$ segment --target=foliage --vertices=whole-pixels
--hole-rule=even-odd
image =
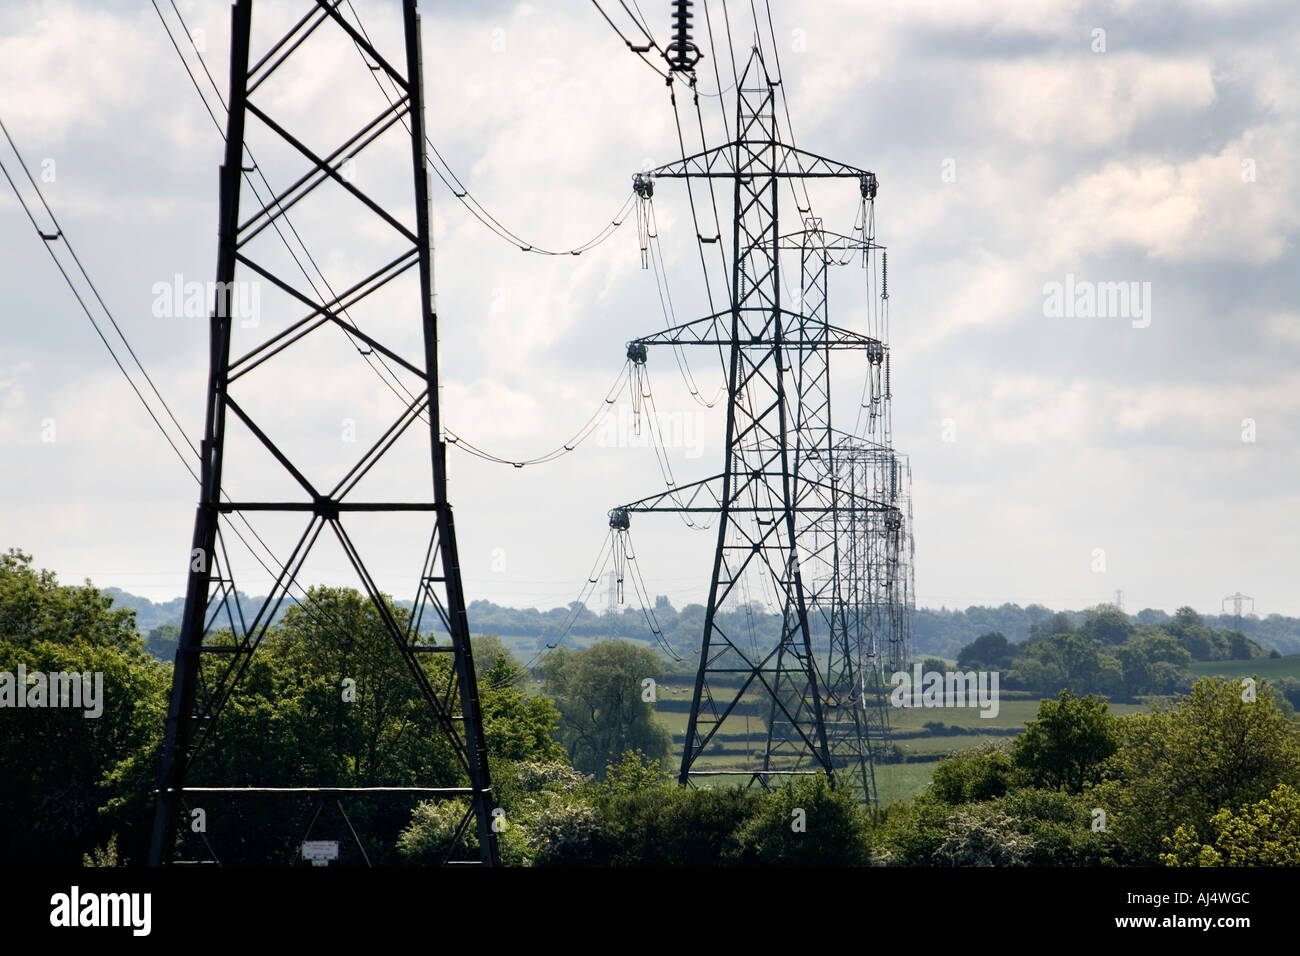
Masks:
[[[1079,694],[1099,693],[1112,694],[1121,691],[1123,678],[1120,662],[1113,655],[1100,653],[1084,636],[1074,633],[1061,633],[1031,642],[1016,661],[1009,676],[1009,684],[1038,691],[1067,689]]]
[[[757,813],[753,815],[739,833],[739,858],[742,863],[767,866],[850,866],[867,864],[870,858],[869,825],[860,799],[842,787],[833,789],[825,776],[819,772],[815,776],[799,778],[765,796]]]
[[[945,837],[933,853],[930,864],[938,866],[1025,866],[1034,848],[1032,839],[1017,830],[1014,818],[1000,811],[996,804],[973,804],[959,808],[947,818]]]
[[[162,725],[169,671],[146,655],[129,610],[114,608],[110,599],[91,586],[61,587],[53,573],[32,568],[30,556],[13,549],[0,557],[0,670],[16,676],[21,665],[29,674],[77,673],[102,676],[101,716],[87,717],[88,710],[69,707],[0,708],[0,815],[11,823],[0,861],[76,866],[87,852],[111,844],[115,833],[120,837],[120,854],[125,862],[140,861],[146,854],[151,806],[146,782],[130,801],[112,803],[110,785],[123,762],[136,753],[153,754]]]
[[[962,648],[957,657],[957,664],[960,670],[1001,670],[1011,666],[1017,647],[1009,642],[1001,632],[991,632],[982,635],[970,644]]]
[[[1010,750],[1006,745],[987,744],[982,747],[961,752],[941,761],[934,771],[929,791],[935,799],[952,806],[970,802],[984,801],[1002,796],[1012,789],[1015,769]]]
[[[1213,844],[1201,844],[1194,829],[1188,825],[1179,826],[1172,837],[1164,840],[1169,851],[1160,855],[1161,862],[1171,866],[1281,866],[1294,867],[1300,865],[1300,791],[1288,784],[1279,784],[1265,799],[1234,811],[1226,807],[1213,816],[1210,821],[1215,833]]]
[[[1148,714],[1132,715],[1119,721],[1119,748],[1106,764],[1106,780],[1093,791],[1099,806],[1105,808],[1125,862],[1151,866],[1158,862],[1165,836],[1173,836],[1181,826],[1201,844],[1213,843],[1216,834],[1212,819],[1221,810],[1262,800],[1279,784],[1300,784],[1300,725],[1285,714],[1263,684],[1251,698],[1239,681],[1203,678],[1171,707],[1161,707]]]
[[[671,734],[655,719],[653,705],[643,698],[643,679],[661,676],[662,663],[652,651],[621,641],[604,641],[582,651],[558,650],[543,663],[544,690],[555,698],[559,713],[558,738],[569,754],[574,767],[583,772],[603,777],[608,763],[628,750],[641,750],[654,761],[666,757],[671,745]]]
[[[1128,617],[1119,607],[1109,604],[1103,604],[1087,611],[1083,623],[1079,626],[1078,634],[1099,647],[1124,644],[1133,635],[1135,628]]]
[[[412,813],[410,823],[400,834],[397,841],[398,851],[406,861],[415,865],[439,865],[445,860],[458,858],[455,852],[456,834],[469,813],[469,803],[463,800],[445,801],[422,801]],[[474,819],[470,819],[464,827],[468,841],[467,850],[479,851]]]
[[[1100,778],[1102,765],[1117,749],[1117,734],[1114,718],[1109,715],[1105,701],[1092,696],[1078,698],[1062,690],[1057,701],[1042,701],[1037,718],[1027,724],[1025,732],[1012,743],[1011,754],[1014,765],[1025,772],[1031,785],[1077,793]]]

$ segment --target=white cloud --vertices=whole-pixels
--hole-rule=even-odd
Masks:
[[[1046,202],[1043,233],[1056,263],[1068,263],[1082,256],[1104,254],[1117,247],[1132,246],[1155,259],[1177,262],[1220,260],[1260,265],[1275,261],[1286,251],[1300,219],[1300,206],[1281,175],[1294,140],[1290,130],[1250,130],[1216,152],[1183,161],[1170,161],[1148,156],[1110,160],[1098,171],[1060,190]],[[1254,162],[1255,181],[1245,180],[1245,161]]]

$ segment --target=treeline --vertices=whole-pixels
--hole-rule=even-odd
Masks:
[[[998,670],[1007,689],[1026,690],[1050,696],[1064,688],[1080,694],[1100,694],[1112,699],[1132,700],[1144,695],[1165,695],[1188,692],[1194,681],[1189,667],[1193,661],[1241,661],[1280,656],[1276,650],[1266,651],[1240,631],[1212,628],[1190,607],[1182,607],[1162,624],[1134,624],[1118,607],[1103,605],[1086,612],[1077,627],[1067,614],[1054,614],[1032,625],[1024,642],[1013,642],[1000,632],[986,633],[958,651],[957,662],[961,669]]]
[[[475,633],[497,634],[518,652],[529,655],[552,643],[575,638],[579,644],[600,638],[620,638],[642,642],[658,641],[641,607],[628,605],[616,612],[592,610],[578,603],[546,610],[508,607],[477,599],[468,606],[469,620]],[[913,656],[954,659],[962,648],[983,634],[997,631],[1016,643],[1027,641],[1036,627],[1063,616],[1076,631],[1096,609],[1058,612],[1040,604],[997,606],[972,606],[965,609],[919,608],[914,615]],[[184,599],[159,603],[110,587],[103,592],[121,606],[135,610],[137,626],[149,640],[150,651],[161,660],[171,661]],[[1267,616],[1202,615],[1203,625],[1213,631],[1239,631],[1264,649],[1277,649],[1282,654],[1300,653],[1300,619],[1275,614]],[[680,652],[697,648],[703,628],[704,606],[694,603],[676,609],[665,595],[656,598],[652,617],[666,642]],[[719,621],[728,632],[742,634],[764,647],[779,638],[781,619],[756,605],[725,611]],[[1176,616],[1159,609],[1145,609],[1125,617],[1134,627],[1163,627],[1173,623]],[[261,600],[243,596],[245,603]],[[397,601],[398,606],[409,607],[409,602]]]
[[[1015,643],[1029,640],[1034,628],[1051,619],[1063,616],[1075,630],[1083,625],[1092,609],[1072,611],[1055,611],[1043,605],[1033,604],[1023,607],[1013,603],[999,606],[971,606],[964,609],[918,608],[914,625],[914,646],[916,654],[954,659],[961,648],[986,632],[999,632]],[[1276,649],[1283,654],[1300,653],[1300,618],[1272,614],[1263,618],[1253,615],[1223,615],[1202,615],[1202,624],[1213,630],[1237,630],[1266,649]],[[1162,610],[1149,608],[1125,616],[1132,626],[1162,626],[1173,623],[1175,616]]]

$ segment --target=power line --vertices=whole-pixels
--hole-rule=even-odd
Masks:
[[[553,461],[574,450],[594,432],[607,404],[612,404],[608,396],[570,439],[548,452],[531,458],[515,459],[486,451],[444,425],[443,429],[449,443],[482,460],[520,468]],[[331,302],[339,303],[340,297],[336,293],[290,219],[287,209],[277,201],[278,215],[270,221],[290,255],[317,297],[321,297],[315,283],[275,220],[282,218],[331,297]],[[373,354],[352,338],[353,347],[391,392],[403,401],[414,401],[415,397],[380,354]],[[170,40],[206,110],[224,139],[225,134],[187,62],[155,0],[150,0]],[[580,247],[560,253],[532,247],[526,250],[548,255],[577,254],[606,240],[624,219],[634,197],[634,193],[624,204],[610,228]],[[202,53],[194,43],[187,23],[173,0],[171,5],[223,110],[228,108]],[[480,220],[513,243],[524,243],[483,208]],[[277,195],[245,143],[245,149],[261,181],[272,198]],[[459,193],[434,166],[435,171],[462,203],[475,212],[466,201],[476,202],[463,187]],[[373,70],[370,72],[390,108],[395,103]],[[266,206],[250,174],[245,171],[245,178],[259,202]],[[357,21],[358,28],[369,43],[369,35],[349,0],[348,5]],[[359,323],[349,315],[345,306],[340,312],[359,329]],[[447,172],[459,187],[460,182],[448,166]],[[437,154],[435,145],[426,137],[427,146]],[[365,55],[354,41],[354,45],[365,63]],[[419,412],[419,420],[427,422],[424,412]],[[621,386],[621,378],[612,391],[616,393]],[[402,118],[402,126],[409,131],[406,121]]]
[[[0,119],[0,127],[14,154],[55,227],[55,232],[47,233],[41,228],[24,196],[1,160],[0,169],[70,290],[119,370],[172,451],[197,484],[201,481],[190,459],[181,450],[147,398],[128,371],[66,269],[54,251],[53,242],[60,241],[66,247],[102,310],[171,421],[181,433],[181,442],[188,446],[197,460],[198,452],[150,376],[73,249],[70,239],[62,229],[7,128]],[[279,559],[242,512],[239,517],[249,533],[261,546],[278,571],[274,571],[256,551],[236,526],[231,529],[257,564],[277,582],[288,574],[288,566]],[[321,610],[309,593],[291,575],[284,593],[317,624],[323,623],[312,612]],[[324,628],[346,637],[346,626],[339,620],[332,629],[326,620]],[[289,590],[296,585],[308,603],[303,604]]]

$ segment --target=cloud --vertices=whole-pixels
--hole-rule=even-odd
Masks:
[[[1300,207],[1289,197],[1279,170],[1284,169],[1287,143],[1253,129],[1216,152],[1177,163],[1147,156],[1109,161],[1102,169],[1060,190],[1045,203],[1045,236],[1055,262],[1066,263],[1078,257],[1102,255],[1118,246],[1131,246],[1154,259],[1178,262],[1217,260],[1261,265],[1276,261],[1285,253],[1300,219]]]
[[[835,0],[775,6],[774,30],[798,146],[879,172],[878,237],[889,246],[895,439],[917,465],[918,589],[979,600],[1104,598],[1119,585],[1138,603],[1214,607],[1221,584],[1251,590],[1265,607],[1300,612],[1288,574],[1295,557],[1278,535],[1300,523],[1293,485],[1300,384],[1288,364],[1300,339],[1293,257],[1300,203],[1287,183],[1296,150],[1300,81],[1286,7],[1218,4],[1166,4]],[[201,419],[207,349],[205,323],[145,320],[154,281],[212,278],[220,142],[151,9],[132,1],[41,0],[0,9],[0,113],[31,159],[56,157],[60,176],[47,193],[87,266],[193,438]],[[628,194],[633,170],[677,155],[677,129],[667,91],[589,6],[498,3],[423,10],[428,129],[437,148],[479,201],[530,243],[564,248],[597,233]],[[99,583],[132,585],[151,575],[156,597],[180,594],[195,492],[110,364],[29,227],[17,214],[0,217],[0,314],[31,317],[9,325],[0,358],[0,457],[22,465],[0,471],[6,533],[52,567],[108,572]],[[581,258],[528,256],[488,231],[435,178],[433,199],[444,421],[462,435],[507,458],[523,458],[558,445],[596,408],[623,363],[624,342],[665,324],[652,273],[641,271],[632,222]],[[652,453],[618,437],[537,468],[511,469],[451,452],[458,535],[472,582],[498,600],[577,593],[607,527],[605,508],[663,488]],[[346,341],[288,350],[272,371],[236,383],[306,466],[332,474],[390,419],[396,400]],[[350,122],[372,118],[384,103],[353,48],[323,35],[258,101],[292,118],[314,147],[332,149]],[[393,237],[335,189],[290,217],[337,292],[378,265]],[[1152,279],[1158,316],[1151,327],[1043,319],[1041,285],[1068,272],[1093,281]],[[672,517],[643,517],[635,533],[651,590],[699,600],[710,567],[712,534],[671,535]],[[707,312],[690,208],[683,184],[662,182],[654,206],[678,322]],[[415,356],[423,346],[411,282],[354,310],[358,322]],[[356,181],[410,215],[400,129],[388,151],[362,154]],[[191,26],[204,29],[210,69],[224,86],[228,5],[182,3]],[[703,455],[673,461],[679,482],[716,473],[722,461],[722,405],[702,417]],[[665,417],[696,412],[667,349],[651,356],[656,401]],[[863,324],[867,301],[861,274],[844,269],[832,296],[832,321]],[[284,189],[306,166],[302,157],[266,146],[257,155],[273,185]],[[813,189],[818,214],[838,230],[856,211],[856,197]],[[393,4],[355,0],[374,36],[386,44],[398,29]],[[838,425],[851,425],[861,369],[845,359],[835,407]],[[271,231],[254,256],[309,288]],[[264,330],[282,327],[305,310],[263,291]],[[395,480],[427,492],[427,455],[401,458]],[[720,376],[715,353],[689,353],[700,386],[711,396]],[[292,9],[258,6],[259,38],[290,25]],[[1100,539],[1121,582],[1091,575],[1087,560]],[[710,142],[720,142],[722,114],[714,97],[700,97]],[[688,149],[699,135],[694,102],[677,92]],[[38,424],[48,414],[59,419],[59,445],[41,446]],[[729,4],[735,34],[748,46],[749,10]],[[260,472],[229,471],[232,482],[272,481],[274,461]],[[1107,27],[1110,53],[1090,53],[1092,27]],[[494,548],[509,552],[509,574],[487,571]],[[340,443],[342,418],[357,419],[357,445]],[[695,191],[707,235],[713,215],[706,190]],[[954,418],[958,441],[942,443],[938,419]],[[1255,419],[1259,441],[1241,442],[1241,419]],[[731,194],[717,192],[724,237]],[[941,179],[944,158],[955,160],[956,181]],[[714,92],[711,54],[700,85]],[[657,30],[668,18],[646,8]]]
[[[1027,148],[1038,150],[1068,147],[1072,150],[1122,144],[1137,126],[1156,117],[1200,112],[1214,102],[1215,90],[1210,63],[1203,58],[1167,59],[1132,53],[1109,53],[1096,55],[1082,54],[1073,59],[1020,59],[984,65],[979,71],[980,101],[988,106],[983,115],[999,130],[1009,134]]]

